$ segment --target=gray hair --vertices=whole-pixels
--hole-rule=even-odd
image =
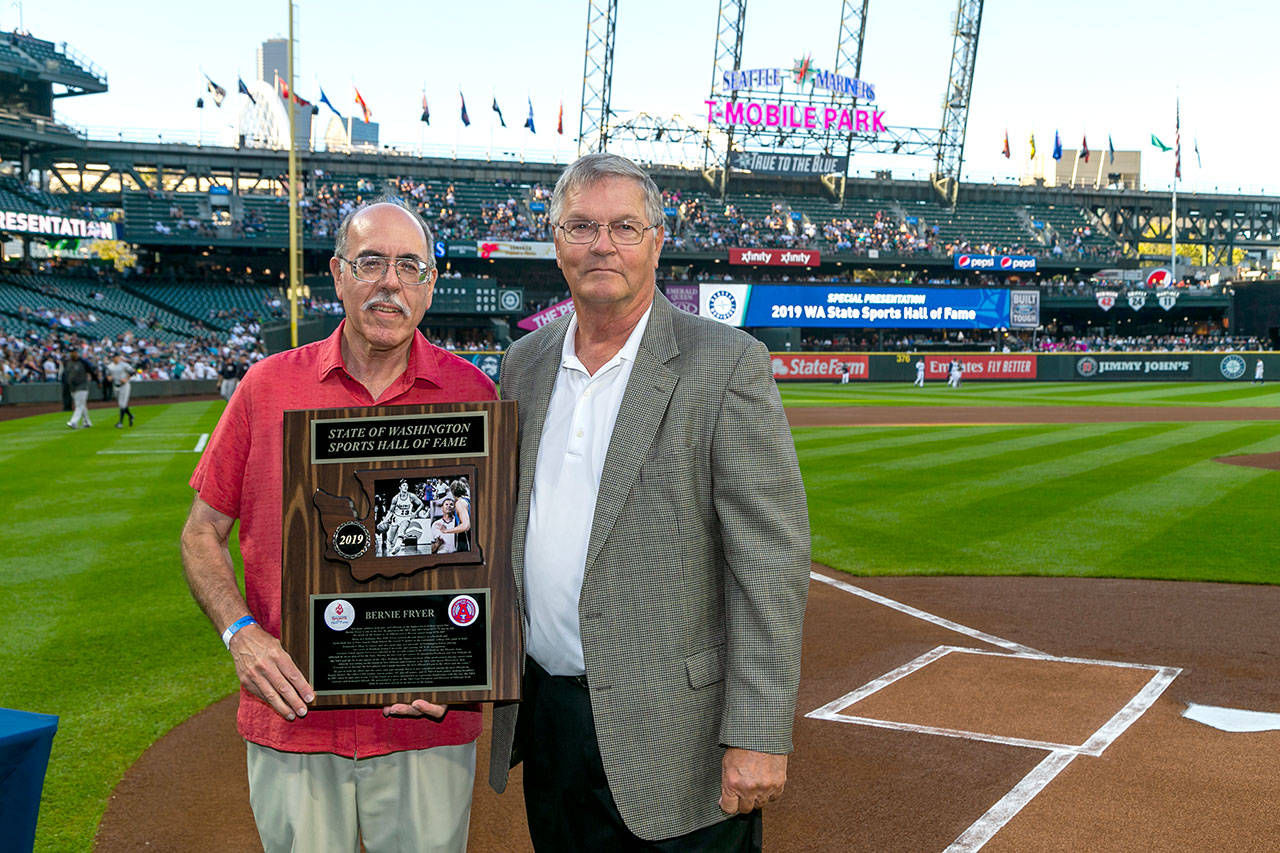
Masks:
[[[374,200],[360,205],[345,216],[339,226],[336,234],[334,255],[340,257],[346,257],[348,253],[348,240],[350,223],[357,215],[377,204],[390,204],[409,213],[422,230],[427,250],[425,261],[431,269],[436,266],[433,234],[428,224],[418,211],[407,204],[403,198],[391,195],[384,195]]]
[[[665,226],[664,207],[659,189],[648,173],[632,161],[618,155],[601,152],[595,152],[584,155],[568,166],[558,179],[553,191],[550,204],[550,215],[553,225],[559,224],[566,198],[570,192],[608,177],[622,177],[636,181],[643,190],[647,224]]]

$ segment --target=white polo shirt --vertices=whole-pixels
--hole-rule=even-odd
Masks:
[[[552,675],[575,675],[585,673],[578,608],[601,473],[620,407],[651,310],[643,315],[618,353],[591,376],[576,355],[575,337],[578,326],[576,315],[571,321],[563,344],[560,363],[541,436],[530,502],[530,512],[525,544],[524,579],[526,606],[526,652]]]

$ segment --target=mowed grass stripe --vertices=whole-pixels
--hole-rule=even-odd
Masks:
[[[1210,458],[1224,447],[1233,446],[1246,427],[1214,429],[1215,425],[1198,424],[1171,431],[1159,438],[1181,441],[1143,441],[1142,450],[1108,465],[1083,464],[1086,453],[1060,459],[1061,466],[1072,473],[1024,487],[1018,491],[986,496],[963,505],[960,512],[980,522],[961,529],[954,540],[962,546],[974,546],[985,552],[1026,531],[1043,528],[1051,538],[1055,532],[1060,545],[1045,555],[1068,554],[1070,561],[1036,568],[1037,573],[1076,574],[1076,566],[1096,567],[1089,574],[1109,571],[1117,544],[1142,540],[1148,527],[1141,521],[1149,509],[1168,514],[1190,512],[1212,499],[1213,491],[1252,475],[1246,468],[1232,472]]]
[[[1076,465],[1093,467],[1127,459],[1136,449],[1163,431],[1176,429],[1178,425],[1158,424],[1108,425],[944,427],[916,432],[920,442],[914,446],[905,445],[871,454],[870,458],[841,460],[838,469],[825,478],[839,490],[858,480],[873,501],[876,494],[886,490],[916,493],[926,504],[934,500],[951,504],[947,495],[961,489],[979,492],[991,488],[1007,488],[1020,482],[1037,483],[1056,476],[1066,476],[1061,460],[1078,457]],[[807,488],[817,489],[806,480]]]
[[[1222,500],[1242,504],[1236,492],[1266,478],[1275,483],[1274,472],[1223,465],[1198,456],[1196,450],[1240,438],[1232,435],[1207,435],[1178,447],[1134,457],[1135,468],[1122,478],[1110,478],[1117,485],[1091,499],[1082,499],[1078,489],[1066,493],[1057,513],[1039,519],[1014,507],[1010,517],[1024,523],[1007,524],[990,539],[971,539],[968,551],[977,559],[992,553],[1004,559],[1003,565],[1018,572],[1017,558],[1034,541],[1037,558],[1028,568],[1035,574],[1143,577],[1181,579],[1192,577],[1225,580],[1239,572],[1224,573],[1220,564],[1202,565],[1206,545],[1215,540],[1229,551],[1235,535],[1231,529],[1207,529],[1197,521],[1205,505]],[[1162,547],[1158,558],[1154,549],[1172,536],[1181,541],[1182,548]],[[1193,547],[1187,533],[1199,543]],[[1245,426],[1231,432],[1248,431]]]
[[[815,558],[855,573],[1080,573],[1080,554],[1090,554],[1087,573],[1142,577],[1180,576],[1157,560],[1108,567],[1099,557],[1118,545],[1105,526],[1096,529],[1075,523],[1077,516],[1105,503],[1110,495],[1124,493],[1116,500],[1141,506],[1149,493],[1151,506],[1175,500],[1185,513],[1192,513],[1209,498],[1196,485],[1200,476],[1210,478],[1210,492],[1259,477],[1275,482],[1275,472],[1257,472],[1210,461],[1212,456],[1258,451],[1257,447],[1276,446],[1273,424],[1212,424],[1188,425],[1153,424],[1094,430],[1087,439],[1047,444],[1044,456],[1028,462],[1026,448],[1007,454],[991,454],[996,445],[985,444],[984,457],[946,465],[940,460],[969,452],[971,436],[957,439],[957,448],[921,451],[927,463],[909,459],[875,471],[867,464],[834,458],[811,465],[806,454],[801,455],[810,500]],[[1162,482],[1171,472],[1194,464],[1199,471],[1183,482]],[[1263,526],[1269,509],[1253,504],[1241,510]],[[1021,442],[1029,438],[1019,427],[990,428]],[[1048,427],[1044,433],[1078,431],[1081,427]],[[1192,553],[1229,542],[1202,542]],[[891,470],[893,465],[909,463],[915,470]],[[1256,572],[1249,580],[1267,581],[1266,573]],[[1184,559],[1175,571],[1192,568]],[[1076,453],[1063,453],[1074,442]],[[1015,539],[1027,547],[1012,548]]]

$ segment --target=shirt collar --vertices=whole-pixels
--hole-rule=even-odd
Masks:
[[[623,361],[634,361],[647,326],[652,310],[652,303],[642,316],[619,351],[596,372],[606,370]],[[580,371],[584,373],[588,372],[576,355],[575,337],[578,326],[576,311],[571,317],[562,347],[561,360],[561,367]]]
[[[399,382],[407,377],[411,380],[423,379],[439,387],[443,387],[440,378],[440,364],[436,353],[419,330],[415,329],[410,348],[406,369]],[[318,378],[322,383],[337,369],[350,377],[342,357],[341,340],[346,324],[345,317],[334,332],[320,343],[318,362]]]

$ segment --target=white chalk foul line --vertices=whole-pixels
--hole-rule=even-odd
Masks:
[[[891,729],[1048,750],[1048,755],[1014,787],[947,847],[942,853],[976,853],[1079,755],[1099,756],[1126,730],[1143,715],[1181,672],[1181,668],[1082,658],[1052,656],[969,628],[835,579],[811,571],[811,578],[912,616],[1010,651],[1004,652],[949,646],[940,646],[810,713],[806,717]],[[950,653],[974,654],[1150,670],[1154,675],[1132,699],[1081,745],[1068,745],[896,722],[841,714],[839,709],[847,707]]]
[[[816,572],[811,572],[811,579],[821,582],[927,622],[986,643],[1020,653],[1037,654],[1036,650],[974,629],[871,592],[843,581],[825,576]]]
[[[97,451],[97,455],[127,455],[160,454],[201,453],[206,445],[209,437],[209,433],[201,433],[195,445],[191,450],[146,448],[140,449],[105,449]],[[173,435],[193,435],[190,433],[173,433]],[[152,432],[147,435],[156,435]]]
[[[1004,796],[948,846],[942,853],[976,853],[1027,804],[1033,799],[1060,773],[1075,759],[1077,753],[1069,751],[1053,751]]]

